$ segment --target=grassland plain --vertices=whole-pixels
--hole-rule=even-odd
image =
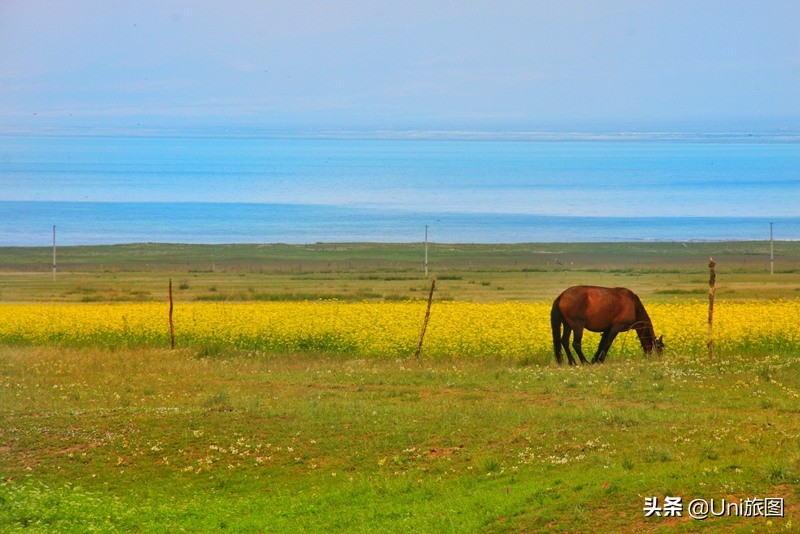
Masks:
[[[52,249],[0,247],[0,302],[47,302],[166,301],[168,279],[173,278],[176,300],[236,301],[249,300],[400,300],[426,298],[430,283],[423,273],[423,244],[324,243],[309,245],[191,245],[145,244],[58,248],[58,275],[52,280]],[[690,297],[702,298],[707,292],[707,266],[709,255],[717,261],[718,297],[732,299],[794,298],[800,296],[800,242],[775,242],[775,275],[769,275],[769,242],[680,243],[557,243],[502,245],[430,244],[429,274],[438,278],[437,299],[482,302],[551,300],[567,286],[579,283],[629,286],[648,301]]]
[[[414,342],[429,280],[421,274],[421,245],[202,246],[145,245],[65,248],[56,281],[50,275],[48,249],[0,249],[0,306],[6,322],[21,318],[20,336],[36,332],[36,324],[52,325],[72,313],[153,308],[159,316],[155,342],[125,337],[140,331],[129,313],[116,342],[78,322],[62,330],[76,337],[23,339],[6,336],[0,352],[0,524],[4,530],[75,531],[380,531],[447,532],[502,531],[792,531],[798,524],[800,476],[800,364],[797,331],[777,323],[770,326],[753,310],[785,309],[789,322],[798,311],[800,245],[776,243],[776,274],[769,276],[768,245],[761,243],[437,245],[431,249],[431,273],[439,278],[429,345],[418,362],[404,354]],[[546,339],[531,358],[501,350],[526,335],[522,328],[470,353],[468,342],[436,352],[438,319],[469,316],[470,306],[481,310],[470,324],[452,327],[483,339],[481,332],[509,329],[485,311],[504,307],[545,310],[558,291],[573,283],[625,285],[642,294],[658,328],[679,329],[676,309],[691,310],[687,339],[674,338],[663,357],[642,358],[631,339],[601,367],[557,368],[550,359]],[[178,351],[165,350],[166,279],[173,278],[178,314],[194,308],[237,317],[240,310],[308,306],[307,310],[408,307],[415,309],[402,351],[331,350],[331,346],[276,346],[181,338]],[[704,522],[682,517],[644,517],[645,497],[728,500],[776,497],[784,499],[784,517],[711,517]],[[720,353],[710,362],[702,349],[708,255],[718,260]],[[224,336],[231,326],[211,329]],[[543,326],[531,321],[534,334]],[[391,337],[372,333],[366,339]]]
[[[73,531],[348,531],[427,532],[526,531],[790,531],[797,526],[800,455],[800,359],[777,356],[736,355],[712,361],[675,355],[647,360],[619,360],[593,367],[517,366],[490,359],[442,358],[422,361],[342,358],[311,354],[284,355],[224,350],[212,355],[193,350],[133,349],[114,350],[3,346],[0,350],[0,473],[0,522],[4,530]],[[687,517],[644,517],[644,498],[649,496],[717,499],[784,498],[784,517],[712,517],[702,522]]]

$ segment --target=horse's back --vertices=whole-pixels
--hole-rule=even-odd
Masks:
[[[587,303],[592,301],[607,304],[622,300],[638,300],[638,297],[629,289],[620,287],[614,288],[595,286],[580,285],[570,287],[561,293],[557,300],[564,303]]]
[[[612,322],[633,322],[635,315],[635,306],[639,299],[633,292],[626,288],[612,288],[597,286],[574,286],[565,290],[556,300],[562,314],[569,323],[581,322],[589,329],[595,331],[605,330]]]
[[[639,300],[638,296],[628,288],[622,287],[614,287],[614,288],[599,286],[580,285],[573,286],[565,290],[559,295],[558,299],[578,300],[591,299],[620,299]]]

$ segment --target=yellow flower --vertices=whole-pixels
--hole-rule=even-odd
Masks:
[[[425,311],[425,302],[361,302],[318,301],[314,302],[204,303],[180,303],[175,306],[174,323],[178,347],[215,345],[257,350],[289,352],[300,351],[342,353],[371,357],[407,357],[413,355],[418,343]],[[168,307],[160,303],[126,303],[104,304],[87,303],[83,304],[0,304],[0,342],[39,345],[108,346],[169,346]],[[425,356],[532,358],[543,363],[552,360],[552,340],[549,317],[550,302],[481,304],[449,301],[434,303],[423,347]],[[800,351],[800,332],[794,326],[800,322],[800,300],[716,302],[714,321],[714,339],[717,352],[778,353]],[[664,336],[668,354],[703,355],[707,351],[708,328],[707,302],[650,303],[647,307],[657,334]],[[620,334],[612,347],[610,358],[641,356],[641,348],[634,332]],[[584,339],[587,354],[599,343],[599,334],[587,333]]]

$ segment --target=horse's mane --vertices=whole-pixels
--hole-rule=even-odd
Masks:
[[[635,305],[635,320],[634,327],[638,335],[644,349],[652,348],[656,338],[654,328],[651,320],[644,306],[638,296],[633,293],[633,297]]]
[[[638,295],[633,294],[632,296],[635,304],[635,318],[637,322],[642,321],[653,324],[645,308]]]

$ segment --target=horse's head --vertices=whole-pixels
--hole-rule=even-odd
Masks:
[[[657,355],[663,354],[664,344],[663,339],[663,335],[657,338],[653,335],[649,337],[640,336],[642,340],[642,345],[647,356],[653,353]]]
[[[659,355],[663,354],[664,344],[663,339],[663,335],[658,338],[654,340],[654,346],[653,348],[656,354]]]

